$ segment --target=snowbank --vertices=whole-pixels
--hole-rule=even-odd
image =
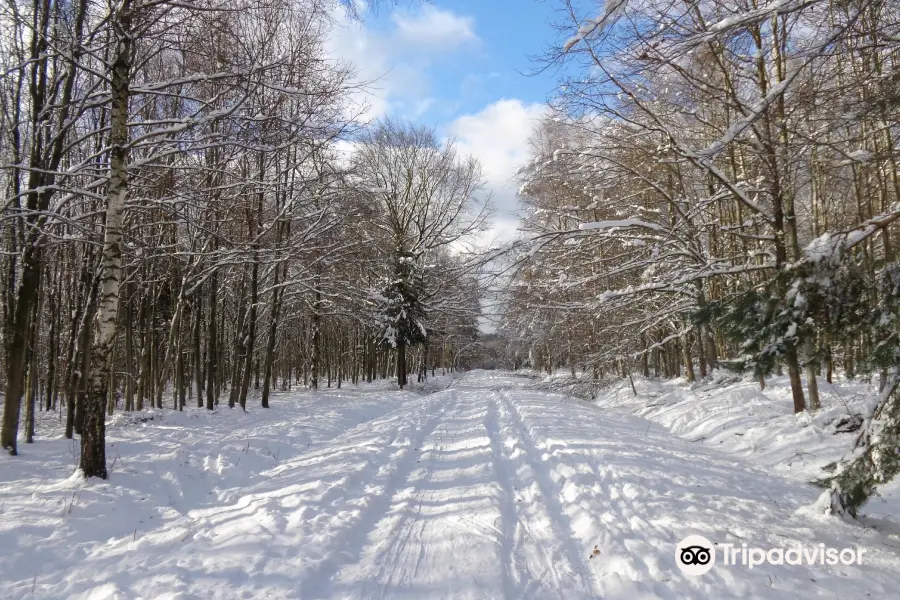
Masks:
[[[713,447],[726,454],[736,455],[772,472],[795,480],[808,482],[826,476],[828,467],[848,454],[855,440],[861,419],[878,388],[866,382],[840,380],[831,385],[821,378],[819,384],[822,408],[815,413],[793,414],[790,386],[787,376],[770,378],[764,391],[756,381],[719,372],[714,377],[692,385],[682,378],[669,381],[635,378],[636,397],[627,379],[588,387],[584,379],[580,384],[555,374],[553,385],[564,386],[583,394],[589,388],[597,406],[612,411],[624,411],[645,418],[690,441]],[[891,520],[900,523],[900,482],[893,482],[880,491],[881,495],[864,507],[862,523],[878,527],[882,531],[900,531],[900,525],[892,525]]]

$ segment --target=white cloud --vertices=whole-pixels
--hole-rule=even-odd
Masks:
[[[494,205],[498,213],[493,229],[497,236],[507,239],[515,236],[512,215],[517,207],[517,186],[514,173],[529,159],[529,140],[537,124],[548,111],[543,104],[527,104],[515,99],[504,99],[491,104],[475,114],[461,116],[450,125],[449,132],[457,141],[459,151],[473,156],[481,162],[488,189],[492,192]]]
[[[472,18],[458,15],[448,10],[443,10],[432,5],[424,5],[419,10],[412,12],[394,13],[392,17],[397,29],[397,37],[401,40],[421,47],[444,50],[458,48],[469,43],[478,42],[479,38],[474,31],[474,22]]]
[[[415,11],[394,13],[387,29],[378,29],[373,25],[338,17],[328,43],[330,55],[355,65],[358,80],[370,83],[368,91],[357,96],[369,106],[365,117],[373,119],[392,113],[407,119],[428,121],[438,107],[448,108],[449,99],[433,96],[431,73],[443,56],[452,51],[459,52],[480,42],[472,19],[429,4]],[[457,141],[460,152],[474,156],[481,162],[488,189],[491,193],[497,214],[492,223],[491,235],[507,240],[515,236],[517,201],[515,171],[528,160],[528,141],[537,123],[547,113],[543,104],[530,104],[514,99],[503,99],[488,105],[478,112],[458,117],[443,129]],[[499,77],[498,72],[483,76],[472,75],[462,82],[462,90],[479,88],[483,79]]]
[[[354,97],[355,104],[366,106],[364,116],[370,120],[392,112],[413,120],[417,119],[434,106],[435,101],[431,96],[431,70],[437,67],[436,63],[449,52],[460,51],[464,45],[480,41],[474,31],[474,20],[430,5],[415,12],[394,13],[387,29],[377,28],[367,21],[348,18],[341,8],[332,15],[334,23],[326,45],[328,54],[353,66],[357,80],[366,84],[366,89]]]
[[[353,95],[353,104],[366,107],[365,116],[370,119],[379,117],[388,112],[390,101],[396,90],[404,89],[404,84],[409,84],[412,89],[420,89],[426,86],[420,74],[418,82],[415,73],[394,68],[389,43],[385,38],[372,31],[361,21],[349,18],[342,11],[334,16],[334,23],[326,44],[327,51],[332,57],[352,65],[356,75],[355,80],[365,84],[365,89]]]

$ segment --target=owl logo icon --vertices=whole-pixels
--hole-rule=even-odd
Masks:
[[[715,548],[713,543],[703,536],[696,535],[692,535],[681,540],[676,547],[675,557],[676,563],[683,573],[690,575],[701,575],[706,573],[711,570],[715,563]]]

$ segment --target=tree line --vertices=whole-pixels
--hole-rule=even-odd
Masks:
[[[608,2],[596,18],[579,18],[596,3],[564,0],[567,35],[546,60],[562,64],[563,77],[551,111],[532,139],[532,158],[520,171],[524,240],[518,242],[502,331],[517,342],[519,360],[548,371],[560,366],[579,367],[599,378],[607,373],[686,378],[690,383],[720,366],[754,374],[762,387],[772,373],[788,373],[795,412],[819,409],[818,377],[831,382],[836,372],[873,381],[881,397],[857,443],[862,459],[852,461],[825,483],[836,486],[836,506],[859,507],[875,484],[896,474],[900,459],[890,441],[900,431],[897,388],[900,363],[900,270],[897,247],[900,230],[900,181],[898,177],[900,42],[899,4],[890,0],[786,2],[719,1],[679,3]]]
[[[2,293],[3,448],[16,455],[20,428],[28,444],[34,440],[37,410],[61,411],[66,437],[81,436],[80,467],[86,477],[106,477],[105,420],[112,411],[169,407],[246,407],[250,398],[267,408],[272,390],[306,386],[315,389],[394,376],[402,388],[411,372],[419,378],[461,366],[478,331],[481,256],[471,248],[489,210],[479,166],[430,129],[393,120],[366,125],[352,68],[329,56],[324,47],[338,6],[327,0],[118,0],[107,2],[28,0],[2,6],[0,101],[3,208],[0,214]]]

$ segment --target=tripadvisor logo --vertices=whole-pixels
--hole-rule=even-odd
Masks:
[[[682,540],[676,547],[676,563],[685,574],[692,575],[701,575],[707,573],[715,565],[716,559],[715,547],[707,538],[697,535],[690,535]]]
[[[821,544],[814,546],[795,545],[789,548],[779,547],[765,549],[749,546],[745,543],[738,546],[734,544],[719,544],[718,548],[704,536],[692,535],[685,538],[676,546],[675,558],[677,566],[687,575],[702,575],[711,570],[716,563],[718,553],[724,566],[740,566],[752,569],[763,564],[796,566],[805,565],[825,565],[829,566],[861,564],[865,548],[831,548]]]

